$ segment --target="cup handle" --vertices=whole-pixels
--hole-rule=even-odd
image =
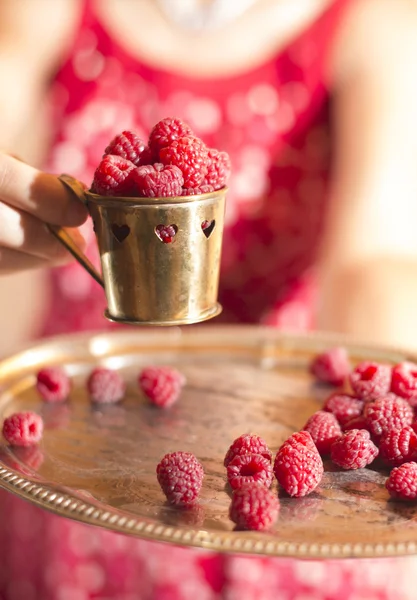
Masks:
[[[104,282],[101,276],[86,256],[80,250],[74,242],[67,230],[59,226],[47,224],[47,227],[50,232],[72,255],[78,262],[90,275],[96,282],[104,288]],[[63,174],[59,178],[63,185],[75,195],[78,200],[86,204],[85,192],[83,185],[76,179],[68,175]]]

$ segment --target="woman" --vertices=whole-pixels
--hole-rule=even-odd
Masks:
[[[417,78],[412,75],[417,56],[417,8],[411,0],[258,0],[239,2],[129,1],[3,0],[0,9],[1,134],[3,148],[54,173],[68,172],[88,183],[107,142],[120,130],[132,128],[145,137],[155,121],[171,114],[185,119],[208,144],[229,151],[234,169],[226,223],[220,296],[224,309],[224,322],[258,322],[301,329],[312,327],[359,335],[375,342],[414,345],[414,298],[417,291],[416,188]],[[57,519],[7,496],[2,496],[7,523],[2,533],[3,597],[83,600],[89,598],[274,600],[280,598],[349,599],[413,598],[410,560],[311,563],[286,560],[223,557],[144,543]],[[0,268],[3,273],[26,272],[1,279],[3,352],[31,336],[106,327],[102,314],[104,300],[101,290],[71,261],[44,228],[44,221],[71,227],[82,225],[88,215],[61,187],[57,179],[4,154],[0,156]],[[81,228],[90,254],[95,255],[89,223]],[[30,287],[31,306],[15,300]],[[65,262],[65,266],[52,272],[39,269]],[[40,540],[35,526],[45,531]]]

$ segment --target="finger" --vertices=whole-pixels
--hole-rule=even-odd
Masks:
[[[35,217],[29,214],[3,203],[0,203],[0,246],[15,250],[53,261],[59,261],[67,257],[67,251],[47,229],[45,224]],[[81,234],[76,229],[71,231],[71,235],[78,246],[83,250],[85,246],[85,241]]]
[[[8,248],[0,248],[0,275],[2,275],[26,270],[51,267],[50,262],[44,259]],[[56,265],[66,264],[71,258],[68,253],[68,256],[56,261]]]
[[[70,227],[75,227],[80,225],[87,219],[88,213],[84,205],[68,190],[64,186],[56,176],[44,173],[8,155],[0,154],[0,198],[8,204],[36,216],[40,220],[48,223]]]

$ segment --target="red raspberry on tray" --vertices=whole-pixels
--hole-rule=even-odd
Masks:
[[[389,477],[386,482],[386,487],[391,497],[398,500],[413,501],[417,500],[417,463],[413,462],[409,462],[397,467],[392,470]]]
[[[417,459],[417,435],[411,426],[407,426],[400,429],[391,431],[384,437],[382,439],[379,446],[379,453],[382,460],[387,464],[391,466],[398,466],[404,463]]]
[[[276,521],[278,517],[280,506],[279,501],[277,496],[263,485],[246,485],[234,491],[233,494],[229,511],[230,518],[236,525],[238,529],[253,530],[261,531],[270,529]]]
[[[331,448],[331,460],[336,464],[344,469],[349,470],[359,469],[371,464],[378,455],[378,449],[372,441],[369,432],[365,430],[354,430],[347,431],[344,435],[334,442]]]
[[[60,367],[47,367],[40,370],[37,374],[36,388],[42,399],[48,402],[61,402],[66,400],[70,394],[71,383],[70,379],[64,370]]]
[[[363,410],[364,402],[353,396],[348,394],[340,393],[336,392],[328,397],[323,407],[323,410],[333,413],[340,424],[342,428],[352,419],[360,416]]]
[[[258,454],[262,456],[270,462],[272,459],[272,454],[264,440],[260,436],[253,434],[244,434],[234,440],[234,441],[229,448],[224,459],[224,466],[227,467],[232,460],[237,456],[241,456],[247,454]]]
[[[178,371],[172,367],[164,366],[151,366],[143,369],[139,376],[138,382],[141,389],[151,402],[153,404],[161,408],[167,408],[174,404],[178,399],[185,382],[185,377]]]
[[[87,381],[87,387],[91,400],[96,403],[105,404],[116,403],[122,399],[126,390],[126,385],[122,377],[117,371],[103,367],[99,367],[92,371]]]
[[[383,436],[387,435],[390,431],[401,429],[407,425],[411,425],[413,418],[413,410],[410,406],[407,401],[392,394],[388,394],[385,396],[381,397],[376,400],[365,405],[364,414],[368,428],[374,438],[378,440]]]
[[[274,467],[274,473],[279,483],[290,496],[297,497],[305,496],[312,492],[317,487],[321,480],[324,473],[323,462],[310,434],[306,431],[302,431],[295,433],[289,437],[279,449],[275,458]]]
[[[236,489],[248,484],[261,484],[269,488],[272,483],[273,473],[270,460],[258,454],[245,454],[235,456],[231,462],[227,465],[227,478],[232,489]]]
[[[193,454],[188,452],[174,452],[165,455],[157,466],[157,479],[169,503],[178,506],[191,506],[196,502],[201,489],[204,475],[204,470],[201,464]]]
[[[160,160],[165,165],[174,165],[180,169],[184,178],[184,182],[183,186],[186,188],[192,188],[200,186],[203,182],[208,170],[208,150],[204,143],[198,138],[189,136],[180,138],[160,151]]]
[[[131,172],[135,169],[135,165],[130,161],[118,156],[110,155],[106,155],[99,164],[95,172],[92,187],[92,191],[97,194],[104,196],[118,196],[129,195],[131,190],[130,182],[128,178]]]
[[[348,376],[351,369],[348,354],[345,348],[341,347],[334,347],[316,356],[312,362],[310,368],[311,373],[320,381],[332,385],[338,386],[342,384]]]
[[[392,372],[391,391],[395,394],[407,400],[413,407],[417,407],[417,365],[409,362],[405,362],[398,364],[394,367]]]
[[[148,145],[157,161],[159,158],[159,153],[161,149],[167,147],[180,138],[187,136],[193,136],[193,133],[190,127],[180,119],[169,117],[164,119],[163,119],[156,124],[151,131],[149,138]]]
[[[145,160],[149,160],[149,149],[147,148],[145,143],[138,135],[131,131],[125,130],[120,134],[114,137],[114,138],[106,148],[104,155],[112,155],[119,156],[131,162],[136,166],[143,164],[149,164],[141,161]]]
[[[368,361],[364,361],[358,365],[350,374],[350,383],[355,394],[361,399],[365,401],[375,400],[377,398],[386,394],[390,391],[392,371],[392,368],[388,365]]]
[[[303,429],[304,430],[309,432],[320,454],[325,455],[329,454],[331,446],[335,440],[339,438],[342,434],[341,428],[334,414],[330,412],[319,411],[311,415]]]
[[[43,419],[37,414],[30,411],[15,413],[4,420],[2,433],[6,441],[13,446],[30,446],[40,441],[43,433]]]
[[[160,163],[143,166],[134,169],[130,175],[130,180],[133,191],[133,195],[141,197],[173,197],[182,195],[182,187],[184,183],[182,172],[178,167],[171,165],[165,166]]]
[[[229,156],[226,152],[215,149],[208,149],[208,162],[207,167],[208,171],[203,183],[206,185],[213,187],[214,190],[218,190],[226,186],[231,173],[231,164]]]

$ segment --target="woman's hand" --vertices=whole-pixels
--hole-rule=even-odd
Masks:
[[[65,263],[72,258],[62,245],[56,240],[46,227],[46,223],[73,228],[80,226],[86,219],[88,214],[86,209],[79,200],[66,189],[57,177],[42,172],[6,154],[0,154],[0,274]],[[83,247],[84,241],[80,233],[74,229],[72,236],[77,244]]]

